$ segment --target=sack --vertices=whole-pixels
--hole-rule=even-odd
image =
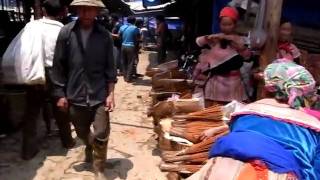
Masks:
[[[45,84],[46,80],[45,79],[44,60],[42,36],[41,30],[42,26],[41,22],[37,21],[34,21],[27,24],[25,28],[21,30],[19,34],[14,38],[5,52],[3,56],[2,64],[3,80],[2,78],[3,83],[8,84],[26,84],[30,85],[37,84]]]

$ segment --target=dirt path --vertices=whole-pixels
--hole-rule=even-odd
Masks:
[[[126,84],[121,77],[116,87],[116,98],[117,106],[115,112],[112,113],[111,128],[112,128],[108,151],[107,167],[105,172],[109,180],[119,179],[138,180],[159,180],[166,179],[164,173],[160,172],[158,167],[160,160],[156,146],[151,119],[146,117],[146,113],[149,101],[148,95],[150,88],[150,79],[145,77],[132,84]],[[80,162],[84,157],[83,151],[84,147],[78,139],[76,147],[68,151],[61,148],[60,142],[57,137],[51,138],[45,138],[41,144],[42,150],[32,161],[22,161],[19,156],[21,141],[21,134],[17,133],[4,139],[0,140],[0,180],[28,180],[32,179],[39,180],[89,180],[94,179],[89,165]],[[143,53],[140,58],[139,72],[144,73],[145,69],[149,63],[148,58],[148,53]]]

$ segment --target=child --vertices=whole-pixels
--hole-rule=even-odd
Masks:
[[[291,42],[292,40],[292,25],[289,21],[285,20],[282,20],[280,26],[279,36],[278,47],[277,57],[278,59],[282,58],[294,61],[298,64],[299,64],[299,62],[301,54],[298,48]]]

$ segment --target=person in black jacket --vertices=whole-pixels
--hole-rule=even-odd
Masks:
[[[110,130],[109,113],[113,110],[115,105],[114,96],[114,87],[117,80],[116,75],[116,68],[113,53],[113,41],[110,33],[94,19],[98,14],[99,10],[104,7],[103,2],[96,0],[90,0],[86,1],[80,0],[74,0],[71,4],[76,10],[79,17],[77,21],[70,23],[63,27],[59,35],[57,42],[54,59],[53,70],[54,95],[59,99],[57,106],[61,109],[69,112],[72,121],[75,127],[77,135],[86,144],[85,153],[85,161],[89,162],[93,161],[93,168],[98,178],[105,178],[103,173],[105,163],[107,146]],[[90,127],[93,124],[94,129],[92,133]]]

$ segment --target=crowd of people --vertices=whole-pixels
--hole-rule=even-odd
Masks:
[[[142,28],[144,24],[143,20],[136,19],[135,17],[131,16],[128,17],[125,24],[121,24],[118,16],[114,15],[112,17],[111,30],[114,41],[115,48],[115,54],[117,66],[119,73],[117,74],[123,75],[125,82],[131,82],[141,76],[137,71],[137,67],[139,60],[139,54],[141,46],[143,39]],[[165,21],[165,17],[159,14],[156,18],[156,28],[155,33],[156,37],[156,44],[158,52],[157,61],[158,64],[162,64],[166,61],[167,53],[167,46],[170,40],[169,31],[168,26]]]
[[[93,163],[93,168],[97,177],[104,177],[104,168],[106,156],[106,152],[110,130],[109,113],[115,108],[114,93],[114,87],[117,80],[117,72],[116,65],[113,54],[114,48],[113,38],[106,28],[102,26],[95,20],[99,13],[106,6],[100,1],[91,1],[75,0],[70,4],[70,8],[76,12],[78,19],[67,24],[63,25],[61,21],[66,15],[65,7],[58,1],[54,0],[45,0],[42,5],[43,9],[43,18],[28,23],[12,42],[4,55],[4,59],[16,59],[17,54],[26,52],[33,55],[30,59],[35,64],[28,65],[24,61],[24,65],[31,69],[27,78],[22,80],[25,84],[27,105],[23,119],[23,131],[22,158],[26,160],[32,159],[39,151],[39,145],[37,136],[38,126],[37,120],[40,113],[40,109],[44,107],[48,100],[49,100],[59,132],[61,138],[62,146],[66,148],[71,148],[75,146],[75,141],[72,136],[71,131],[71,121],[74,126],[78,137],[83,141],[86,146],[85,151],[85,157],[84,161]],[[10,52],[10,46],[22,49],[19,51]],[[7,71],[4,69],[4,79],[6,79]],[[31,73],[37,68],[37,73],[33,74]],[[90,129],[91,125],[95,128],[92,132]],[[40,71],[43,67],[45,71]],[[29,43],[29,46],[23,45]],[[21,79],[16,81],[21,82]]]
[[[52,0],[44,0],[42,6],[43,18],[29,22],[10,44],[3,57],[2,69],[4,74],[3,81],[18,85],[22,85],[26,92],[26,108],[22,124],[23,138],[21,158],[25,160],[29,160],[36,156],[39,151],[39,141],[37,134],[39,124],[37,120],[42,108],[43,116],[47,126],[47,134],[51,134],[51,115],[55,120],[58,128],[62,146],[68,149],[73,148],[76,144],[71,132],[71,122],[78,136],[85,145],[85,162],[93,163],[93,168],[98,178],[103,176],[108,141],[110,130],[109,114],[115,108],[114,91],[118,76],[123,76],[125,82],[129,83],[141,76],[137,71],[142,38],[141,28],[143,27],[144,22],[132,16],[126,18],[126,22],[122,23],[117,15],[111,15],[110,19],[102,0],[76,0],[72,1],[69,8],[74,14],[68,18],[66,8],[60,1]],[[168,29],[163,16],[157,16],[157,44],[161,51],[159,58],[159,63],[165,62],[166,54],[164,35]],[[28,69],[20,73],[11,71],[9,67],[14,68],[21,61],[19,68]],[[89,130],[93,124],[93,131]],[[12,72],[14,77],[10,77]]]

